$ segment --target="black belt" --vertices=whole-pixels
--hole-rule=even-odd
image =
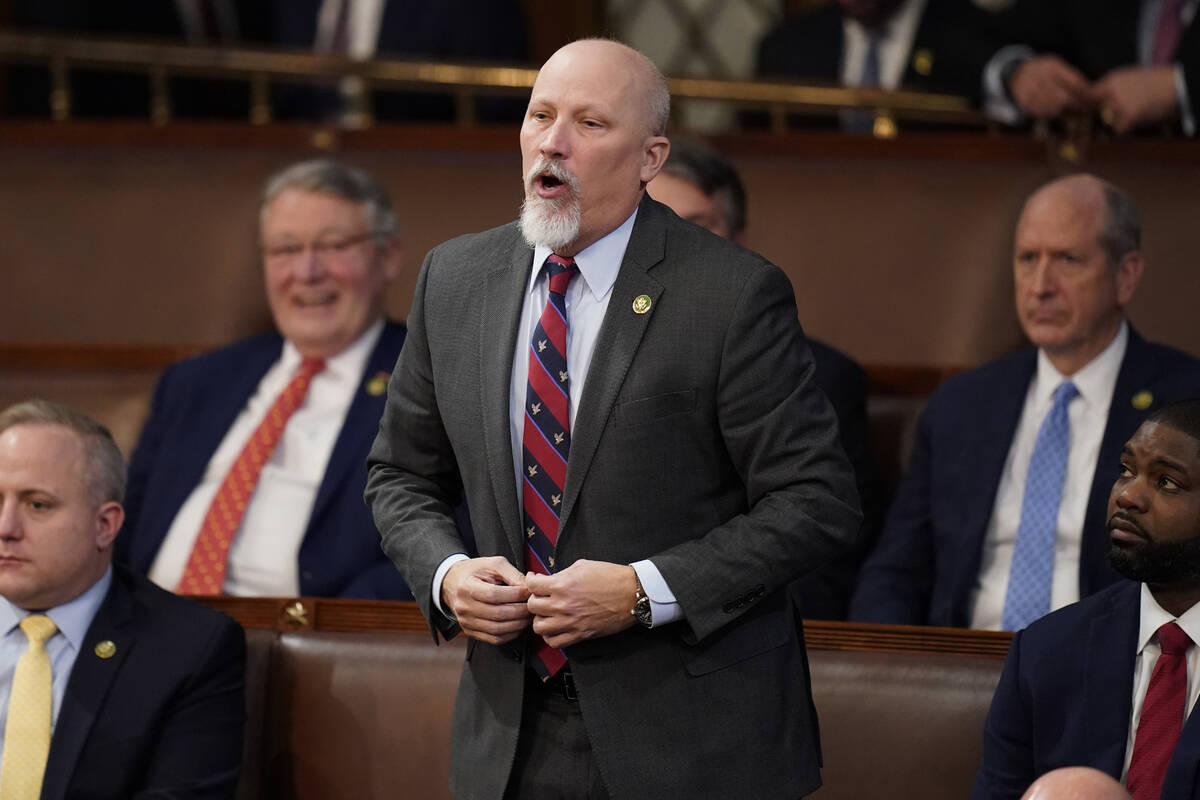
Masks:
[[[561,697],[568,702],[573,703],[578,702],[578,696],[572,673],[569,668],[564,667],[552,677],[543,682],[531,669],[529,673],[532,677],[531,683],[536,685],[540,691],[550,693]]]

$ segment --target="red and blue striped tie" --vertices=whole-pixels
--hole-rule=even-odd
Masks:
[[[530,342],[528,380],[524,409],[522,495],[527,567],[532,571],[548,575],[555,571],[555,553],[570,444],[569,376],[567,362],[567,323],[565,296],[571,280],[579,272],[574,260],[551,254],[543,267],[549,275],[549,291],[547,301]],[[566,664],[566,655],[559,649],[550,647],[539,637],[535,637],[532,666],[544,681],[552,677]]]

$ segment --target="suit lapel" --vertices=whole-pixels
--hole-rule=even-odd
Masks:
[[[971,567],[961,573],[972,581],[978,572],[987,527],[994,511],[996,492],[1021,415],[1028,389],[1036,368],[1036,350],[1031,349],[1020,354],[999,381],[989,383],[988,390],[1000,387],[989,396],[979,398],[980,408],[988,408],[987,413],[979,414],[975,420],[973,443],[963,448],[963,452],[970,453],[975,468],[967,473],[974,477],[967,489],[969,499],[965,521],[964,545],[970,547]]]
[[[484,413],[483,426],[487,466],[497,510],[516,565],[524,566],[524,547],[521,531],[510,429],[510,387],[516,339],[533,253],[517,236],[514,228],[513,245],[506,262],[488,272],[484,289],[484,309],[478,329],[481,403]]]
[[[171,431],[179,437],[171,441],[172,479],[162,484],[162,491],[146,497],[143,510],[137,522],[138,536],[133,539],[137,550],[130,555],[130,562],[145,572],[149,570],[176,515],[203,477],[208,463],[267,371],[280,357],[284,340],[276,334],[267,336],[241,359],[227,358],[213,375],[211,384],[189,397],[187,404],[172,411],[177,413]]]
[[[1147,390],[1159,370],[1156,354],[1130,326],[1126,351],[1116,381],[1089,495],[1081,542],[1080,565],[1080,597],[1087,596],[1117,579],[1117,574],[1109,565],[1107,555],[1109,540],[1105,526],[1109,493],[1118,472],[1122,447],[1148,413],[1161,404],[1151,397],[1151,404],[1142,410],[1135,409],[1133,402],[1134,396]]]
[[[1108,608],[1090,622],[1084,662],[1085,666],[1082,705],[1087,723],[1087,763],[1113,776],[1120,776],[1123,767],[1131,709],[1131,695],[1140,611],[1139,596],[1140,584],[1129,582],[1126,587],[1110,596]]]
[[[378,424],[386,399],[386,381],[394,370],[396,358],[404,338],[403,329],[395,323],[387,322],[368,360],[330,457],[310,515],[306,538],[312,532],[314,525],[336,495],[336,491],[349,472],[363,469],[360,454],[366,452],[378,431]],[[385,390],[372,393],[369,387],[377,376],[382,376],[384,382],[378,385]]]
[[[64,800],[81,753],[102,707],[108,690],[135,643],[133,627],[128,625],[133,613],[132,600],[118,573],[114,572],[112,585],[85,636],[68,682],[56,724],[46,768],[41,800]],[[108,641],[114,645],[113,654],[106,659],[95,653],[96,644]]]
[[[663,292],[663,286],[648,275],[648,270],[663,260],[665,252],[666,224],[662,207],[645,195],[641,203],[628,246],[614,285],[596,343],[576,416],[564,492],[564,505],[560,520],[560,536],[565,529],[621,386],[653,313],[634,313],[631,307],[634,299],[644,294],[650,298],[652,310]]]
[[[1200,772],[1200,715],[1194,707],[1185,722],[1165,776],[1161,797],[1171,800],[1182,800],[1196,797]]]

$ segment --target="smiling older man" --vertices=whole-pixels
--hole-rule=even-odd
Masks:
[[[519,223],[456,239],[432,250],[421,271],[410,319],[410,336],[389,386],[388,402],[371,457],[367,492],[387,551],[408,580],[435,635],[471,637],[452,728],[452,790],[457,797],[716,797],[797,798],[819,786],[817,742],[802,641],[787,584],[832,557],[853,538],[859,523],[853,476],[839,445],[832,411],[813,381],[813,361],[799,326],[792,289],[784,273],[760,257],[676,217],[644,193],[668,154],[666,80],[643,55],[614,41],[586,40],[566,45],[546,61],[535,82],[520,137],[526,199]],[[469,559],[450,513],[460,489],[467,494],[481,557]]]
[[[409,591],[380,550],[372,521],[360,498],[365,482],[363,464],[384,403],[384,387],[405,338],[404,325],[383,319],[384,292],[401,265],[396,218],[385,189],[365,172],[323,159],[293,165],[267,181],[260,218],[263,269],[268,302],[278,330],[172,366],[163,375],[130,465],[126,533],[117,544],[117,559],[146,574],[163,587],[190,594],[301,595],[407,599]]]

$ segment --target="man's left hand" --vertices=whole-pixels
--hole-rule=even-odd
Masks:
[[[547,576],[531,572],[526,575],[525,585],[531,594],[527,602],[529,610],[534,616],[532,629],[552,647],[561,648],[592,638],[614,634],[632,626],[636,620],[631,613],[636,597],[637,578],[632,566],[604,562],[579,560],[560,572]]]
[[[1157,67],[1124,67],[1109,72],[1092,87],[1094,102],[1100,112],[1102,120],[1118,134],[1123,134],[1143,126],[1161,122],[1177,114],[1177,100],[1174,68],[1169,66]]]

